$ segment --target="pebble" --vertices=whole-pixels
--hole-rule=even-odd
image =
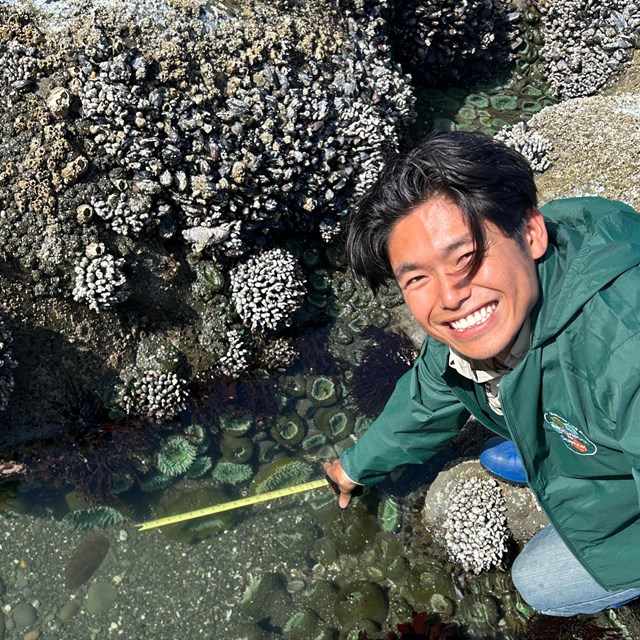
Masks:
[[[37,611],[30,603],[22,602],[13,609],[13,619],[18,626],[27,627],[33,624],[37,618]]]
[[[6,627],[4,614],[1,610],[0,613],[0,640],[3,640],[5,636]]]
[[[64,604],[60,610],[58,616],[61,621],[65,622],[77,614],[80,609],[80,604],[75,600],[70,600]]]
[[[114,603],[117,598],[117,591],[114,586],[108,583],[100,582],[94,582],[88,590],[86,602],[86,607],[89,612],[94,614],[102,612],[106,610]]]

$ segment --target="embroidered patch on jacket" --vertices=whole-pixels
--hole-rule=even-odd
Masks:
[[[594,455],[597,451],[597,446],[579,429],[563,418],[552,412],[545,412],[544,418],[548,425],[554,429],[560,436],[566,446],[575,453],[579,455]]]

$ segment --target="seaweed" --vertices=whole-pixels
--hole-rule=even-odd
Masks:
[[[467,637],[462,635],[457,626],[452,623],[443,623],[438,616],[424,612],[413,612],[411,621],[397,625],[397,629],[398,633],[390,632],[387,637],[387,640],[416,640],[424,638],[431,640],[443,640],[447,639],[456,640],[462,640]],[[367,634],[363,632],[358,636],[358,640],[369,640]]]
[[[601,627],[596,622],[594,618],[585,616],[563,617],[536,615],[531,619],[527,631],[521,640],[622,640],[623,636],[618,629]]]

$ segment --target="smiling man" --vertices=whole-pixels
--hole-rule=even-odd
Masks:
[[[340,489],[340,506],[346,507],[357,484],[376,484],[399,465],[423,463],[457,433],[471,415],[513,446],[521,471],[552,524],[532,538],[512,567],[513,580],[524,599],[542,613],[565,616],[599,611],[640,596],[640,274],[640,216],[627,205],[594,197],[554,201],[539,210],[532,170],[521,155],[488,137],[462,132],[436,132],[409,153],[393,159],[350,216],[346,253],[353,271],[367,280],[373,291],[394,280],[427,337],[414,366],[400,381],[381,415],[357,443],[324,468]]]

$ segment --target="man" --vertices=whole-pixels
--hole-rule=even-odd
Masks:
[[[424,462],[455,435],[470,415],[516,445],[527,481],[552,524],[533,537],[512,566],[513,581],[525,600],[540,612],[565,616],[594,612],[640,597],[640,268],[640,216],[626,205],[597,198],[581,198],[552,202],[539,210],[532,171],[522,156],[496,141],[475,134],[436,132],[409,153],[392,160],[349,219],[346,253],[353,271],[366,279],[375,293],[387,281],[395,279],[409,308],[428,336],[412,369],[401,379],[382,413],[357,443],[324,468],[340,489],[340,506],[346,507],[356,484],[376,484],[399,465]]]

